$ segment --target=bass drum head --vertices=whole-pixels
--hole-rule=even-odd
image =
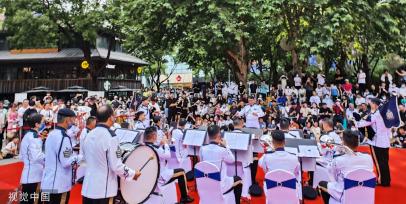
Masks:
[[[141,203],[145,202],[154,191],[156,187],[159,176],[160,170],[159,162],[159,158],[155,150],[148,146],[140,145],[135,147],[135,148],[129,155],[124,158],[124,163],[130,168],[134,170],[138,170],[152,157],[153,159],[149,161],[141,171],[141,176],[136,180],[130,181],[120,178],[120,187],[121,193],[125,201],[130,204],[134,204]]]

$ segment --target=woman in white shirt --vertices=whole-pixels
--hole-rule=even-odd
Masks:
[[[366,76],[365,71],[364,73],[362,69],[360,69],[359,73],[357,75],[358,82],[359,88],[362,94],[365,91],[366,87]]]

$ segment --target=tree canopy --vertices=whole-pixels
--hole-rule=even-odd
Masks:
[[[357,70],[362,69],[371,76],[379,62],[389,54],[394,54],[406,58],[406,0],[345,0],[341,1],[327,0],[259,0],[255,1],[235,0],[197,0],[193,1],[165,0],[106,0],[102,1],[92,0],[81,1],[75,0],[2,0],[0,6],[6,9],[5,27],[10,34],[9,40],[12,47],[17,48],[46,46],[45,47],[59,46],[66,41],[74,41],[84,50],[85,56],[90,46],[95,40],[96,35],[101,32],[110,34],[112,44],[118,38],[127,50],[151,62],[155,73],[159,75],[163,71],[164,55],[175,55],[178,61],[189,63],[192,69],[201,70],[206,73],[216,73],[209,70],[232,70],[233,78],[246,83],[253,63],[259,71],[253,74],[261,80],[277,79],[278,72],[283,71],[289,74],[308,71],[309,64],[308,57],[315,54],[327,74],[333,64],[347,75],[353,75]]]

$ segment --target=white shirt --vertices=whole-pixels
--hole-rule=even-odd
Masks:
[[[280,169],[287,171],[293,174],[296,178],[296,184],[297,188],[296,188],[298,196],[300,199],[302,197],[301,192],[301,169],[298,157],[290,153],[280,149],[277,150],[273,152],[268,152],[263,155],[259,160],[258,165],[264,170],[265,174],[273,170]]]
[[[39,112],[39,113],[44,116],[45,121],[49,122],[53,122],[54,112],[51,110],[46,110],[44,109]]]
[[[323,85],[325,84],[325,77],[321,74],[317,74],[317,76],[318,84]]]
[[[44,168],[45,159],[45,155],[42,151],[42,145],[43,147],[42,139],[38,135],[37,131],[29,130],[25,135],[22,140],[20,148],[20,159],[24,162],[24,166],[21,177],[20,183],[24,184],[37,183],[41,182],[42,177]]]
[[[313,103],[320,104],[321,102],[320,97],[318,96],[311,96],[309,100],[309,101],[312,105]]]
[[[82,146],[83,150],[83,156],[86,163],[86,172],[82,188],[82,195],[88,198],[97,199],[113,197],[117,195],[118,187],[118,182],[117,175],[130,181],[134,178],[135,171],[123,164],[121,158],[121,151],[119,145],[119,138],[115,136],[114,132],[111,132],[107,126],[103,125],[97,125],[97,127],[88,133]]]
[[[21,128],[23,125],[23,117],[24,113],[27,109],[28,108],[20,107],[17,112],[18,116],[18,124]]]
[[[348,173],[354,170],[359,169],[363,169],[368,170],[372,172],[373,170],[373,162],[371,156],[367,154],[356,152],[355,155],[345,154],[341,156],[335,157],[330,168],[328,170],[329,174],[334,178],[334,181],[328,183],[328,193],[336,200],[340,201],[342,197],[342,193],[344,190],[344,176]]]
[[[221,185],[222,193],[223,193],[229,190],[232,186],[234,182],[234,181],[233,177],[231,177],[227,176],[227,167],[226,163],[232,164],[235,160],[235,158],[233,154],[229,148],[227,147],[219,146],[218,144],[211,142],[210,144],[202,146],[200,150],[199,155],[200,161],[206,161],[211,163],[217,166],[217,167],[220,171],[221,175]]]
[[[12,154],[12,150],[17,148],[17,145],[13,142],[12,141],[10,142],[5,146],[1,149],[3,150],[1,150],[4,155],[11,154]]]
[[[388,73],[387,78],[388,76],[389,84],[392,84],[392,75]],[[381,78],[381,82],[385,82],[385,78],[386,78],[385,74],[382,74],[380,80]]]
[[[358,106],[362,104],[362,103],[366,103],[366,99],[362,97],[357,97],[355,100],[355,104]]]
[[[172,139],[174,140],[174,144],[176,157],[179,163],[183,161],[183,160],[187,158],[188,154],[187,147],[186,149],[183,145],[183,138],[184,134],[182,130],[177,128],[172,131]]]
[[[365,84],[366,82],[366,75],[363,71],[362,73],[358,73],[358,77],[357,75],[358,79],[358,84]]]
[[[259,105],[255,105],[255,104],[252,106],[248,105],[246,106],[239,112],[237,113],[241,116],[245,116],[246,120],[246,127],[259,128],[260,128],[259,123],[259,118],[264,116],[265,115],[262,109]],[[254,113],[258,114],[255,117]]]
[[[294,82],[296,87],[301,86],[302,81],[301,77],[297,76],[295,77],[294,78]]]
[[[368,144],[378,147],[383,148],[389,148],[390,146],[391,129],[386,127],[384,123],[383,119],[379,111],[375,111],[375,112],[371,114],[371,119],[370,121],[362,120],[356,123],[356,125],[358,128],[362,127],[371,126],[372,128],[375,132],[375,136],[372,141],[368,139]]]
[[[145,105],[141,104],[138,109],[137,112],[140,111],[144,112],[145,116],[145,120],[143,121],[145,128],[150,126],[150,110],[148,106],[143,106]]]
[[[66,130],[62,128],[57,126],[54,130],[50,132],[46,140],[45,147],[45,165],[44,172],[41,183],[41,190],[45,192],[56,193],[62,193],[70,191],[72,186],[72,164],[77,163],[81,160],[81,156],[77,156],[72,154],[73,153],[71,139],[66,133]]]

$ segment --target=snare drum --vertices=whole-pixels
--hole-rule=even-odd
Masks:
[[[132,204],[145,202],[154,191],[156,187],[158,180],[160,172],[160,168],[159,159],[158,155],[154,149],[146,145],[127,143],[119,145],[123,152],[124,150],[122,158],[125,165],[134,170],[140,170],[144,165],[144,167],[141,171],[141,176],[135,181],[127,181],[120,177],[120,186],[121,194],[124,200],[128,203]]]

